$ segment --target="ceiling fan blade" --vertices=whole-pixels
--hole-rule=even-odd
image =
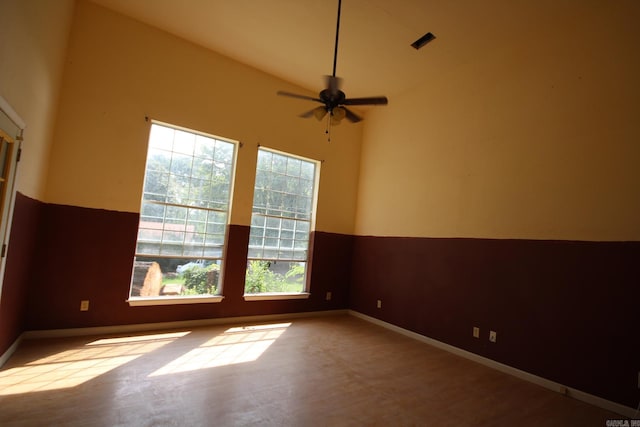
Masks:
[[[356,123],[362,120],[362,118],[357,115],[352,111],[346,108],[347,107],[341,107],[344,108],[346,115],[346,117],[350,122],[355,123]]]
[[[346,99],[341,103],[344,105],[388,105],[388,99],[383,96],[379,97],[375,97],[355,98]]]
[[[299,115],[299,117],[304,118],[309,118],[313,116],[314,114],[315,109],[313,109]]]
[[[296,94],[284,91],[278,91],[277,94],[281,96],[285,96],[290,97],[307,100],[319,102],[323,103],[323,101],[318,98],[316,98],[308,96]]]
[[[341,84],[342,80],[341,78],[333,76],[325,76],[325,85],[326,87],[329,91],[331,95],[337,95],[340,89]]]

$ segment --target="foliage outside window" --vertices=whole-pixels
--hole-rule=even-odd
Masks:
[[[258,153],[247,267],[245,283],[245,294],[284,293],[300,293],[305,291],[307,270],[310,232],[313,226],[318,168],[317,162],[263,148],[259,148]]]
[[[152,297],[220,294],[221,266],[227,229],[236,144],[220,138],[163,124],[153,123],[151,127],[148,150],[137,242],[131,286],[131,297]]]

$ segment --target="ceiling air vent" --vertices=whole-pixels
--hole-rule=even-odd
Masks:
[[[430,32],[429,32],[424,35],[411,44],[411,46],[417,50],[421,48],[428,43],[434,39],[435,39],[435,36]]]

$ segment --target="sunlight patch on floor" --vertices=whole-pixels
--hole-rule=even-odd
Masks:
[[[216,336],[152,373],[150,376],[157,376],[197,370],[255,361],[262,355],[292,323],[272,324],[230,328],[220,335]]]
[[[59,352],[21,365],[0,371],[0,395],[8,395],[67,388],[79,385],[108,372],[190,333],[190,331],[167,334],[158,334],[112,338],[97,340],[76,348]]]

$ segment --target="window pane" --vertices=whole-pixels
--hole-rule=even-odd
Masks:
[[[149,171],[145,177],[144,194],[144,199],[146,200],[165,201],[168,189],[169,175],[159,171]]]
[[[147,166],[147,170],[151,171],[155,171],[168,172],[171,166],[171,152],[169,151],[157,149],[150,149],[148,155]]]
[[[287,157],[277,154],[273,154],[271,167],[271,171],[277,173],[281,174],[286,173]]]
[[[294,234],[292,230],[285,230],[281,229],[281,231],[280,235],[281,239],[293,239]]]
[[[231,164],[233,159],[233,145],[231,144],[220,141],[217,141],[215,147],[214,160],[217,162],[221,162],[225,164]]]
[[[215,158],[215,150],[216,140],[212,138],[207,137],[200,135],[196,135],[195,139],[194,156],[210,161]]]
[[[305,163],[301,164],[301,177],[308,180],[313,180],[315,176],[315,167],[316,166],[311,163]]]
[[[188,132],[180,130],[176,130],[175,132],[173,149],[174,153],[181,153],[186,154],[190,158],[194,155],[195,138],[195,134]]]
[[[302,161],[298,159],[293,158],[289,158],[287,164],[287,175],[296,177],[300,175],[301,165]]]
[[[182,154],[174,153],[171,160],[170,171],[172,174],[177,175],[184,177],[188,177],[191,176],[192,169],[193,157],[188,155]]]
[[[143,202],[141,210],[141,221],[143,220],[149,222],[161,223],[164,217],[165,213],[165,204],[157,204],[153,203]]]
[[[250,245],[248,252],[248,258],[251,259],[260,258],[264,258],[264,250],[260,247],[251,247]]]
[[[173,142],[175,130],[171,128],[163,126],[152,125],[150,134],[149,145],[149,149],[155,148],[170,151],[172,151],[173,146]]]
[[[296,232],[299,233],[304,233],[308,235],[310,231],[309,222],[307,221],[296,221]]]

